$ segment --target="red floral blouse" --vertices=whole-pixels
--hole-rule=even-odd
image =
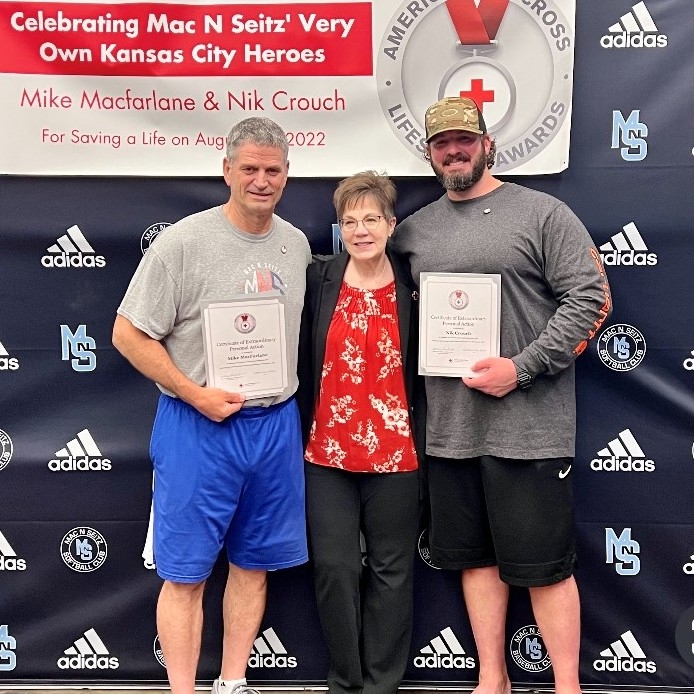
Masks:
[[[399,338],[395,282],[375,290],[358,289],[343,283],[328,332],[319,396],[305,456],[310,463],[357,472],[403,472],[417,469],[418,464],[409,420]]]

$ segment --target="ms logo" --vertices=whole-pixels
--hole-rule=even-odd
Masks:
[[[16,655],[14,651],[16,648],[16,641],[13,637],[9,635],[8,629],[8,625],[4,624],[0,626],[0,672],[14,670],[16,666]]]
[[[74,552],[75,557],[83,562],[87,562],[91,561],[94,555],[94,551],[91,542],[85,539],[75,541]]]
[[[625,528],[618,537],[612,528],[606,528],[606,563],[611,563],[615,564],[615,570],[619,575],[630,576],[637,575],[640,570],[640,560],[638,556],[640,550],[640,546],[638,542],[631,539],[631,528]]]
[[[612,140],[611,149],[619,148],[621,156],[625,161],[643,161],[647,155],[647,142],[645,138],[649,134],[647,125],[639,121],[640,115],[640,110],[633,110],[625,121],[621,111],[613,110]]]
[[[340,253],[344,249],[344,245],[341,234],[340,227],[338,223],[334,223],[332,226],[332,237],[333,253],[336,255]]]
[[[613,340],[613,352],[615,357],[621,361],[625,361],[630,358],[631,354],[631,346],[625,337],[614,337]]]
[[[643,334],[633,326],[625,324],[618,324],[607,328],[600,336],[597,343],[598,354],[602,362],[611,369],[617,371],[628,371],[637,367],[644,358],[646,351],[646,344]]]
[[[97,530],[87,527],[79,527],[71,530],[62,539],[60,552],[64,563],[74,571],[83,573],[93,571],[101,567],[107,558],[107,546],[105,538]]]
[[[538,625],[528,625],[518,630],[511,639],[510,648],[511,656],[515,664],[522,669],[531,672],[540,672],[548,669],[551,665],[550,659],[539,629]]]
[[[96,354],[95,350],[96,346],[95,340],[87,335],[85,325],[79,325],[77,329],[73,334],[68,325],[61,325],[61,341],[62,361],[70,360],[73,370],[77,372],[90,372],[96,370]]]
[[[542,646],[536,638],[532,639],[526,639],[525,646],[525,652],[527,656],[530,660],[540,660],[543,656]]]

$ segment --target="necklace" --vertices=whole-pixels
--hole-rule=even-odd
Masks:
[[[387,256],[384,255],[382,269],[371,277],[363,277],[361,273],[354,263],[350,263],[351,271],[349,273],[349,279],[354,279],[354,287],[361,289],[373,289],[380,288],[388,266]],[[348,281],[349,285],[353,283]]]

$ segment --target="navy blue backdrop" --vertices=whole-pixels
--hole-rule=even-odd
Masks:
[[[583,620],[581,679],[587,688],[694,689],[694,326],[691,303],[694,296],[694,92],[691,88],[694,4],[685,0],[651,0],[646,3],[664,47],[602,47],[609,27],[634,8],[630,0],[592,1],[578,5],[570,167],[560,175],[512,180],[548,192],[567,202],[587,226],[604,259],[616,306],[610,322],[578,361],[578,442],[574,469]],[[158,656],[154,610],[160,582],[142,556],[148,529],[151,477],[147,446],[158,392],[114,351],[109,341],[115,310],[149,239],[163,225],[227,199],[222,179],[43,178],[1,177],[0,181],[0,681],[7,684],[70,683],[165,683],[165,671]],[[310,565],[271,575],[267,613],[250,661],[249,676],[255,682],[321,683],[325,676],[326,656],[311,592]],[[423,540],[417,565],[415,630],[407,681],[468,684],[477,678],[477,655],[461,600],[458,575],[431,568]],[[332,179],[290,179],[278,212],[306,232],[314,252],[332,252]],[[524,591],[513,591],[508,628],[508,659],[512,681],[524,685],[551,683],[551,669]],[[220,601],[225,569],[220,563],[209,585],[200,680],[207,683],[216,676],[220,651]],[[397,179],[400,219],[442,194],[434,178]],[[72,267],[59,267],[67,243],[77,244]]]

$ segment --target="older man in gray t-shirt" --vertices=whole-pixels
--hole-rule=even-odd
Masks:
[[[153,544],[157,572],[164,580],[157,607],[157,624],[172,694],[193,694],[201,642],[203,589],[221,549],[225,548],[230,569],[224,599],[224,633],[221,672],[214,684],[214,694],[239,694],[257,692],[246,684],[245,669],[265,609],[266,571],[299,565],[307,560],[304,508],[303,456],[298,411],[294,400],[299,328],[305,288],[305,271],[311,259],[309,243],[302,232],[273,213],[288,176],[287,141],[281,129],[270,119],[253,117],[236,124],[229,134],[223,173],[231,194],[226,204],[189,216],[164,231],[144,256],[119,307],[113,333],[114,346],[141,372],[156,383],[161,392],[150,448],[155,474],[153,505]],[[211,302],[228,302],[242,295],[257,295],[277,302],[277,315],[285,315],[287,386],[282,392],[255,398],[206,384],[202,309]],[[247,333],[253,324],[244,318],[240,324]]]

